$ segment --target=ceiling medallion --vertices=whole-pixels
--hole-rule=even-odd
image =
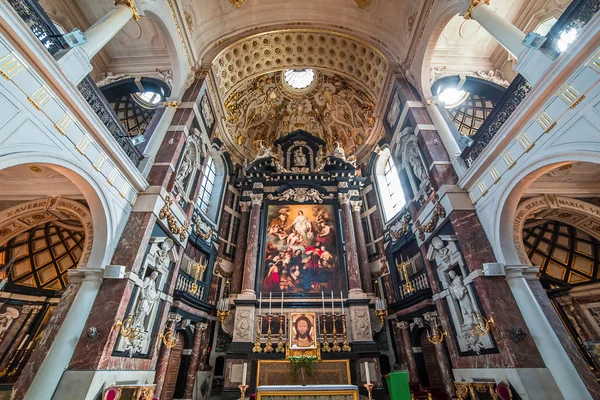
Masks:
[[[374,0],[354,0],[355,3],[359,8],[364,9],[368,7],[372,2]]]
[[[243,4],[244,4],[246,0],[229,0],[229,2],[233,7],[237,8],[241,8]]]
[[[40,172],[42,171],[41,168],[35,165],[31,165],[30,167],[29,165],[29,169],[34,172]]]

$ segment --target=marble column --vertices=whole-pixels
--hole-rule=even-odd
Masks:
[[[373,285],[371,276],[365,237],[360,214],[362,205],[362,201],[351,201],[354,231],[356,240],[358,258],[362,287],[363,291],[367,293],[373,293]]]
[[[461,177],[465,175],[467,171],[467,167],[461,157],[461,150],[458,144],[457,139],[450,129],[439,108],[437,102],[433,101],[426,101],[426,107],[429,115],[436,129],[447,152],[451,162],[458,176]]]
[[[193,395],[193,391],[195,383],[196,375],[200,361],[201,352],[203,347],[207,345],[206,341],[207,341],[206,337],[208,332],[208,324],[204,322],[195,323],[195,333],[191,357],[189,362],[183,398],[186,399],[191,399]]]
[[[490,0],[471,0],[469,7],[464,16],[465,19],[472,19],[476,21],[496,40],[511,54],[517,59],[522,51],[527,48],[521,43],[525,38],[525,34],[516,27],[493,11],[489,6]]]
[[[345,243],[345,248],[349,288],[349,298],[353,295],[360,297],[365,296],[361,286],[361,279],[359,271],[359,264],[357,252],[356,240],[353,225],[352,214],[350,204],[350,193],[339,193],[338,196],[342,214],[342,226]]]
[[[247,240],[248,235],[249,213],[251,206],[251,202],[244,202],[240,201],[240,208],[241,212],[240,223],[236,243],[237,245],[233,268],[233,274],[231,282],[231,294],[239,294],[241,290],[244,266],[244,258],[246,250]]]
[[[505,266],[506,277],[512,293],[530,331],[545,364],[553,376],[561,392],[565,399],[592,399],[592,398],[584,383],[563,347],[530,288],[524,274],[532,267],[523,265]]]
[[[155,386],[154,397],[160,399],[168,367],[171,350],[171,348],[167,346],[161,341],[160,353],[157,362],[155,376],[154,380]],[[174,326],[176,323],[176,317],[174,314],[170,314],[168,319],[167,326],[164,332],[174,332]],[[175,338],[176,337],[176,333],[174,333]]]
[[[115,0],[116,7],[90,27],[84,34],[87,41],[79,47],[85,52],[91,60],[116,34],[120,32],[123,27],[132,19],[137,21],[140,17],[133,0]]]
[[[440,369],[441,375],[443,382],[445,391],[448,398],[452,398],[454,394],[454,379],[452,373],[452,369],[449,362],[447,352],[445,348],[445,341],[435,346],[436,356]],[[444,340],[448,340],[447,336]]]
[[[26,393],[21,392],[19,396],[16,384],[13,394],[18,398],[24,394],[24,399],[39,400],[50,399],[64,372],[68,366],[93,305],[102,281],[104,269],[99,268],[83,268],[69,271],[69,284],[79,289],[73,291],[68,299],[69,286],[65,293],[56,308],[49,324],[42,340],[36,349],[43,359],[28,388]],[[23,381],[27,379],[27,372],[33,361],[30,361],[21,375]],[[53,339],[47,336],[55,334]],[[64,302],[65,308],[60,305]]]
[[[398,328],[402,331],[402,340],[404,348],[404,353],[406,356],[406,361],[408,366],[409,374],[409,382],[417,382],[419,381],[416,363],[413,352],[410,337],[410,325],[407,321],[402,321],[397,323]]]
[[[247,240],[245,256],[242,290],[241,294],[252,299],[256,299],[256,294],[254,289],[255,285],[256,271],[258,264],[258,254],[260,219],[260,211],[263,200],[263,194],[250,194],[252,206],[249,219]]]

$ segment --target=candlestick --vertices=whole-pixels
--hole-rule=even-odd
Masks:
[[[324,293],[322,290],[322,300],[323,314],[325,314],[325,306],[324,297]]]
[[[364,362],[365,372],[366,376],[367,384],[370,384],[370,377],[369,364],[368,362]]]
[[[242,385],[246,385],[246,381],[247,367],[247,363],[244,363],[243,366],[242,384]]]
[[[332,309],[332,315],[334,312],[334,300],[333,289],[331,292]]]
[[[270,292],[269,301],[269,314],[272,314],[272,292]]]
[[[338,343],[337,338],[336,319],[336,318],[335,314],[332,314],[332,332],[333,342],[332,351],[335,352],[340,352],[341,348]]]
[[[344,314],[344,308],[343,299],[343,295],[342,291],[340,291],[340,295],[341,303],[342,314]]]
[[[279,314],[279,334],[278,343],[276,349],[276,353],[284,353],[285,351],[285,347],[283,343],[283,328],[284,318],[283,314]]]
[[[282,291],[281,296],[281,309],[280,314],[283,315],[283,304],[284,298],[284,294]]]
[[[271,327],[272,321],[272,314],[270,314],[266,317],[268,318],[268,323],[267,338],[264,351],[265,353],[269,353],[273,352],[272,341],[272,331]]]
[[[347,339],[347,338],[346,315],[342,313],[342,320],[343,334],[343,338],[342,351],[346,352],[350,352],[351,348]]]
[[[245,400],[245,393],[248,387],[248,385],[240,385],[238,386],[241,392],[241,396],[240,398],[241,400]]]
[[[260,293],[259,306],[259,314],[257,315],[261,315],[262,311],[262,292]]]
[[[323,328],[322,335],[323,333],[322,350],[324,352],[330,352],[331,350],[327,338],[327,330],[326,328],[327,318],[326,314],[323,314],[322,317]]]
[[[371,400],[372,400],[372,390],[374,386],[373,384],[369,383],[368,383],[364,385],[366,388],[368,392],[368,399]]]

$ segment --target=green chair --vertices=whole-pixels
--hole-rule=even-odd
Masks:
[[[410,392],[408,372],[403,371],[401,372],[393,372],[387,375],[386,378],[388,388],[390,395],[391,400],[411,400],[411,396]]]

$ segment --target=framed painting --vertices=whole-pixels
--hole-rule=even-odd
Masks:
[[[339,254],[339,238],[335,221],[336,211],[332,204],[268,204],[263,233],[262,292],[301,294],[327,292],[332,291],[340,293],[345,275],[341,272]]]
[[[316,336],[315,313],[291,313],[290,317],[291,319],[291,325],[289,342],[291,349],[313,349],[317,346]]]

